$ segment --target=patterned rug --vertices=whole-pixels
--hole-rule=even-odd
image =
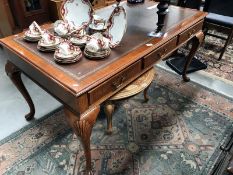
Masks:
[[[219,155],[219,147],[233,129],[233,101],[225,98],[215,93],[206,90],[196,84],[190,83],[183,83],[177,75],[170,74],[162,70],[158,70],[158,76],[153,82],[148,92],[150,99],[147,103],[143,102],[143,93],[128,99],[116,102],[116,109],[113,120],[114,131],[111,136],[105,134],[106,120],[102,110],[93,131],[91,142],[93,166],[95,174],[104,175],[169,175],[206,174],[210,171]],[[76,137],[69,128],[65,121],[64,112],[60,109],[39,120],[36,124],[26,127],[0,142],[0,170],[1,174],[14,175],[65,175],[82,174],[85,166],[85,160],[82,149]]]
[[[225,43],[225,40],[210,36],[207,35],[204,42],[197,52],[196,55],[199,60],[204,63],[208,65],[208,69],[203,70],[211,74],[222,78],[233,82],[233,42],[230,43],[227,48],[221,60],[219,62],[218,60],[220,53],[220,52],[223,47]],[[224,35],[216,31],[210,31],[211,33],[220,35],[224,37],[226,37]],[[186,53],[187,53],[187,49],[185,47],[180,51]]]

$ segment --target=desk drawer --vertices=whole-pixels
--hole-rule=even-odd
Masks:
[[[141,60],[135,63],[122,71],[116,75],[109,79],[105,82],[98,86],[92,90],[88,92],[90,105],[91,104],[92,104],[99,100],[105,96],[108,96],[112,94],[116,91],[120,89],[125,86],[128,82],[129,81],[139,73],[141,72],[141,69],[142,65]]]
[[[179,36],[178,45],[185,42],[191,38],[194,34],[201,30],[202,30],[203,22],[202,20],[201,22],[200,22],[193,26],[188,29],[180,34]]]
[[[145,56],[143,59],[144,61],[144,68],[148,67],[152,65],[158,61],[164,58],[165,56],[166,55],[175,48],[176,48],[177,38],[176,36],[175,38],[174,38],[170,40],[159,48]]]

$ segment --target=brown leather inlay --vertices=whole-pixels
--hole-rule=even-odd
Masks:
[[[136,48],[150,41],[152,39],[146,35],[156,28],[157,16],[156,11],[156,7],[152,9],[148,9],[146,8],[155,4],[153,3],[146,3],[142,5],[138,6],[129,6],[124,2],[124,8],[126,9],[127,17],[127,25],[127,30],[119,47],[112,49],[111,55],[105,59],[99,60],[93,61],[95,60],[89,60],[83,56],[81,60],[75,64],[65,65],[61,65],[54,62],[53,57],[53,53],[45,53],[38,51],[36,47],[38,43],[30,43],[23,40],[22,37],[15,38],[15,41],[21,44],[26,48],[32,52],[38,55],[43,59],[47,61],[48,63],[53,65],[71,76],[77,80],[81,80],[89,75],[94,73],[102,68],[106,66],[125,55]],[[166,20],[166,24],[163,30],[167,31],[176,25],[181,24],[183,20],[187,18],[196,14],[196,11],[186,10],[182,10],[177,13],[177,6],[172,8],[171,7]],[[105,16],[109,16],[112,11],[113,7],[110,7],[109,10],[100,11],[96,13],[103,17]]]

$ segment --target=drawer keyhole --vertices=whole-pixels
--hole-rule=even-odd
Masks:
[[[166,52],[169,50],[165,49],[164,50],[158,53],[159,58],[163,58],[166,54]]]
[[[188,37],[190,37],[195,33],[195,29],[191,29],[193,30],[188,33]]]
[[[123,84],[126,78],[126,77],[122,75],[119,79],[113,82],[112,84],[115,90],[121,87]]]

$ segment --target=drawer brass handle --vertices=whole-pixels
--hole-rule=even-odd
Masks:
[[[163,58],[166,54],[166,52],[169,50],[165,49],[164,50],[158,53],[159,58]]]
[[[195,29],[191,29],[193,30],[188,33],[188,37],[190,37],[195,33]]]
[[[188,37],[191,37],[192,34],[191,30],[188,34]]]
[[[112,83],[113,87],[116,89],[120,88],[123,84],[126,78],[127,77],[121,76],[118,80]]]

